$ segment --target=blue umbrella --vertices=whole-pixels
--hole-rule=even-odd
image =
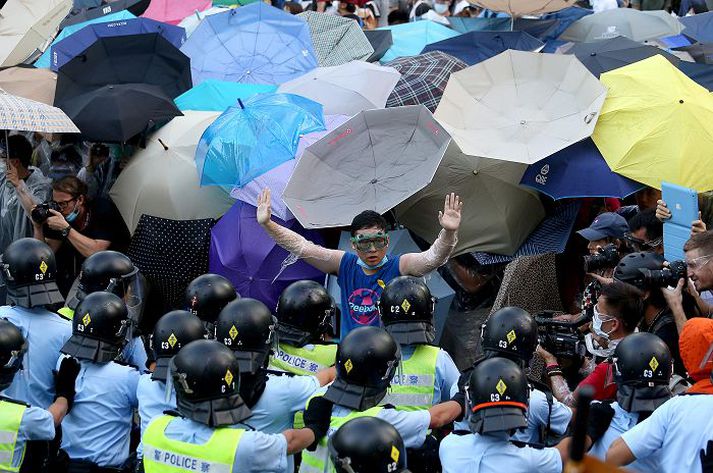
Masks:
[[[641,189],[643,185],[613,172],[607,164],[592,140],[587,138],[529,166],[521,180],[521,184],[535,189],[555,199],[587,197],[612,197],[623,198]]]
[[[196,153],[196,163],[201,179],[201,185],[219,185],[242,186],[261,174],[294,157],[297,150],[300,135],[325,129],[322,105],[300,96],[289,94],[258,94],[228,109],[210,125],[202,135]]]
[[[399,57],[418,55],[426,45],[459,35],[459,33],[443,25],[427,20],[412,22],[383,28],[391,31],[392,35],[393,44],[380,60],[381,63],[385,63]]]
[[[187,91],[175,99],[175,103],[180,110],[214,111],[223,112],[229,107],[237,104],[238,98],[244,101],[256,94],[263,93],[272,93],[278,88],[274,85],[248,84],[215,80],[210,79],[203,82]]]
[[[184,29],[180,27],[145,18],[133,18],[131,19],[88,25],[77,32],[51,46],[51,63],[50,68],[54,71],[80,54],[90,46],[98,39],[104,37],[110,37],[149,33],[158,33],[179,49],[186,39],[186,34]]]
[[[713,93],[713,65],[707,64],[694,63],[686,61],[679,61],[678,68],[691,79],[693,80]]]
[[[516,18],[513,24],[510,18],[458,17],[449,16],[447,19],[450,23],[450,27],[461,33],[466,33],[472,31],[524,31],[535,37],[540,38],[547,37],[552,34],[559,25],[559,20],[555,19],[546,20],[523,18]]]
[[[427,45],[421,53],[432,51],[441,51],[457,58],[471,66],[508,50],[537,51],[543,47],[544,43],[525,32],[519,31],[498,32],[478,31],[473,31],[452,38]]]
[[[122,10],[115,13],[68,26],[63,29],[57,36],[51,44],[37,60],[34,64],[35,67],[40,68],[49,68],[51,64],[51,47],[58,43],[60,41],[70,36],[79,31],[86,26],[97,23],[110,22],[135,18],[137,17],[127,10]]]
[[[257,2],[246,6],[209,16],[203,19],[198,27],[182,47],[182,51],[191,58],[194,85],[209,79],[217,79],[235,82],[278,85],[300,76],[318,66],[313,47],[309,26],[304,20],[261,2]]]
[[[675,48],[688,46],[692,44],[688,37],[684,34],[678,34],[680,35],[675,35],[658,38],[657,41],[667,48],[671,49]]]
[[[557,19],[560,23],[551,34],[552,35],[545,39],[556,39],[576,21],[586,16],[593,14],[592,10],[574,6],[572,7],[566,8],[557,12],[549,13],[542,16],[541,19]]]
[[[679,18],[679,21],[683,24],[685,28],[682,33],[696,41],[702,43],[709,43],[713,42],[713,12],[707,12]]]

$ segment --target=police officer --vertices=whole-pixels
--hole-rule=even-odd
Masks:
[[[376,417],[363,417],[350,420],[337,430],[329,441],[329,451],[331,460],[337,473],[408,473],[404,443],[398,431],[389,423]]]
[[[25,369],[19,371],[12,383],[2,394],[9,397],[46,410],[53,402],[55,392],[53,372],[56,368],[60,354],[60,350],[71,334],[71,323],[59,315],[46,309],[46,306],[62,303],[63,299],[55,282],[56,268],[55,255],[46,243],[30,238],[24,238],[15,241],[7,247],[2,257],[1,270],[7,286],[7,300],[10,305],[0,307],[0,317],[7,319],[19,328],[28,344],[28,350],[25,356]]]
[[[313,375],[319,371],[334,365],[337,346],[328,342],[336,332],[336,308],[333,300],[324,287],[315,281],[304,280],[292,283],[281,293],[276,309],[277,329],[279,344],[270,359],[270,368],[300,375]]]
[[[609,428],[598,442],[591,447],[590,454],[604,460],[608,449],[615,439],[636,425],[641,417],[647,417],[655,410],[671,398],[672,394],[668,386],[673,371],[671,354],[666,344],[656,335],[642,332],[627,336],[616,347],[612,361],[613,377],[612,381],[617,383],[617,401],[611,404],[614,414]],[[634,471],[649,472],[658,470],[659,458],[660,453],[656,452],[629,465],[629,469]]]
[[[378,417],[392,424],[402,436],[406,448],[417,448],[423,445],[429,428],[437,428],[451,422],[462,413],[462,405],[456,402],[450,401],[433,406],[427,410],[411,411],[398,411],[388,406],[380,406],[397,371],[401,356],[399,347],[391,335],[381,328],[369,326],[355,329],[342,340],[337,351],[336,378],[323,395],[311,399],[305,412],[305,420],[313,421],[323,415],[329,416],[329,425],[328,436],[332,435],[336,430],[350,420],[359,417]],[[300,473],[323,473],[329,461],[328,439],[322,437],[314,451],[303,451]]]
[[[483,354],[480,360],[476,360],[476,365],[484,359],[497,358],[506,358],[518,364],[522,369],[526,369],[537,347],[537,325],[532,316],[526,311],[517,307],[505,307],[491,314],[482,328],[481,339]],[[514,433],[513,440],[533,444],[544,445],[551,435],[560,436],[566,432],[572,417],[572,409],[555,399],[548,387],[533,380],[529,380],[530,390],[528,405],[527,428]],[[469,378],[472,370],[466,370],[460,380],[461,390]],[[465,430],[466,426],[460,422],[455,428]],[[455,394],[457,386],[453,386],[451,393]]]
[[[378,305],[382,321],[386,329],[400,345],[402,357],[399,376],[393,379],[390,391],[384,401],[402,410],[414,410],[427,409],[433,405],[450,399],[450,389],[457,381],[460,374],[452,359],[444,350],[432,345],[435,338],[435,328],[433,324],[433,312],[436,304],[429,289],[422,279],[411,276],[399,276],[387,284],[383,291]]]
[[[291,429],[274,435],[252,430],[242,423],[251,416],[251,412],[239,394],[241,377],[239,363],[232,351],[215,340],[198,340],[190,343],[181,349],[171,363],[171,374],[176,391],[177,413],[159,417],[151,421],[143,437],[144,453],[143,462],[146,473],[164,473],[168,471],[231,471],[244,473],[287,472],[287,462],[286,455],[295,453],[314,442],[315,436],[323,436],[326,429],[312,426],[297,430]]]
[[[230,302],[240,297],[231,282],[226,278],[216,274],[208,273],[197,277],[187,286],[185,294],[185,301],[186,309],[199,317],[204,322],[211,338],[214,334],[214,324],[221,310]]]
[[[135,367],[113,361],[118,357],[126,343],[126,332],[129,326],[128,312],[123,300],[114,294],[101,291],[88,294],[78,306],[72,324],[73,334],[60,351],[79,360],[81,367],[77,380],[74,407],[63,421],[62,449],[69,473],[89,471],[96,472],[129,471],[129,438],[133,417],[133,411],[138,404],[136,395],[139,373]]]

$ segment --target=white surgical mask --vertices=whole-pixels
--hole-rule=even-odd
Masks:
[[[609,332],[605,332],[602,328],[603,323],[614,320],[614,318],[609,316],[605,315],[598,312],[596,303],[593,308],[592,331],[598,336],[608,342],[610,341],[610,334],[613,330]],[[602,319],[602,314],[605,317]]]
[[[442,15],[448,11],[449,5],[450,4],[440,3],[436,2],[434,5],[434,9],[437,13]]]

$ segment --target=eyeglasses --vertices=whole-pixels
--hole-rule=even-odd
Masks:
[[[663,240],[661,237],[653,240],[645,241],[634,236],[629,232],[624,233],[624,238],[630,245],[635,251],[649,251],[654,249],[662,244]]]
[[[707,255],[699,257],[686,261],[688,268],[694,271],[702,268],[713,258],[713,254],[711,255]]]
[[[77,197],[72,198],[72,199],[64,201],[55,201],[60,210],[64,210],[68,207],[70,203],[77,200]]]
[[[357,250],[364,252],[369,251],[373,248],[375,250],[382,250],[388,246],[388,235],[383,233],[378,233],[374,234],[367,234],[359,235],[350,238]]]

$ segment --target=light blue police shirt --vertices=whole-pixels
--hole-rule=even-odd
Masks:
[[[165,411],[176,409],[176,400],[175,389],[171,386],[167,400],[166,386],[165,382],[151,379],[151,373],[146,373],[141,375],[138,383],[136,396],[138,401],[138,410],[140,418],[140,426],[142,438],[148,424],[155,418],[164,414]],[[138,458],[142,457],[143,444],[139,443],[137,450]]]
[[[130,365],[135,366],[141,373],[147,368],[146,363],[148,359],[143,341],[140,337],[134,337],[123,348],[121,356],[123,361]]]
[[[432,404],[433,405],[450,400],[450,392],[452,385],[457,384],[460,374],[455,364],[450,356],[445,350],[440,349],[436,359],[436,377],[434,387],[434,394]],[[401,347],[402,351],[402,360],[407,361],[413,354],[419,345],[405,345]],[[399,374],[397,374],[395,377],[397,383]],[[403,372],[404,377],[410,373]],[[388,402],[388,393],[386,402]]]
[[[71,335],[72,331],[71,322],[56,314],[40,307],[29,309],[16,306],[1,306],[0,311],[0,318],[5,318],[18,327],[27,341],[28,349],[23,358],[23,369],[16,374],[11,385],[0,394],[6,397],[24,402],[33,406],[45,409],[52,405],[55,392],[53,370],[58,369],[58,360],[61,354],[60,350]]]
[[[562,461],[559,451],[554,448],[537,449],[530,447],[517,447],[508,440],[507,433],[502,433],[482,435],[478,434],[457,435],[453,434],[446,436],[440,445],[439,454],[443,473],[529,473],[533,472],[542,473],[562,473]]]
[[[61,448],[74,460],[86,460],[103,467],[121,467],[129,456],[129,439],[133,416],[133,409],[138,406],[137,389],[140,374],[135,368],[113,362],[102,364],[81,360],[79,373],[75,384],[76,394],[73,407],[62,423],[63,436]]]
[[[418,448],[422,446],[426,438],[431,420],[430,414],[428,410],[416,411],[399,411],[389,408],[384,408],[375,416],[386,421],[393,425],[402,437],[406,448]],[[355,411],[342,406],[334,405],[332,412],[332,417],[343,417]],[[332,427],[330,427],[326,436],[330,437],[337,431]]]
[[[20,424],[13,454],[12,467],[20,467],[23,460],[23,449],[27,441],[47,441],[52,440],[55,436],[54,420],[49,411],[36,407],[28,407],[23,414]],[[0,406],[4,402],[0,398]]]
[[[713,438],[713,395],[680,395],[669,400],[653,412],[649,417],[620,436],[637,459],[642,459],[659,452],[658,471],[667,473],[694,472],[701,471],[699,452],[706,449],[707,442]]]
[[[615,402],[610,405],[615,412],[609,427],[600,440],[592,446],[588,454],[596,457],[601,460],[605,460],[607,451],[610,445],[625,432],[637,425],[639,414],[627,412]],[[643,473],[652,473],[658,471],[659,459],[659,451],[653,454],[627,465],[626,470],[639,471]]]

